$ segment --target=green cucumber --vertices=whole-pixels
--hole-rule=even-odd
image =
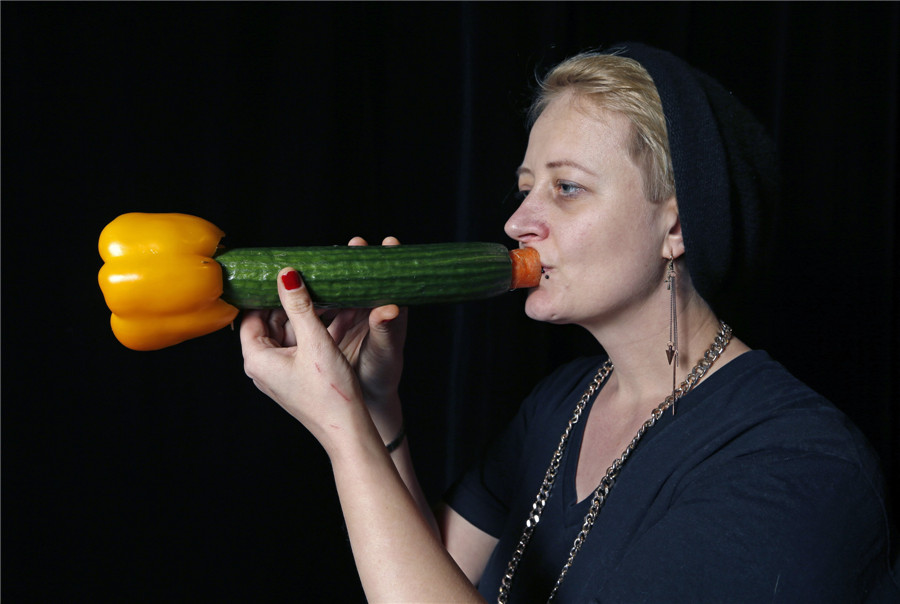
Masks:
[[[223,299],[234,306],[247,309],[278,308],[280,304],[275,277],[282,268],[290,266],[299,271],[315,304],[321,307],[373,307],[386,304],[409,305],[456,302],[488,298],[511,290],[512,262],[509,251],[503,244],[472,242],[387,246],[325,246],[274,248],[240,248],[224,252],[215,257],[223,269]]]

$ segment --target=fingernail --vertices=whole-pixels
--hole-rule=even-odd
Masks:
[[[281,276],[282,282],[286,290],[294,290],[300,288],[302,283],[299,274],[296,270],[292,270],[285,273]]]

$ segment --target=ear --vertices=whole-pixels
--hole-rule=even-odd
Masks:
[[[663,223],[666,231],[662,247],[661,254],[663,258],[668,259],[673,257],[678,258],[684,254],[685,250],[681,224],[676,197],[673,196],[662,203]]]

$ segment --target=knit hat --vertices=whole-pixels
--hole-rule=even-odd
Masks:
[[[778,188],[774,146],[762,127],[745,107],[717,82],[670,53],[638,43],[616,45],[609,52],[637,60],[652,77],[661,99],[666,121],[687,264],[695,288],[707,300],[711,302],[738,277],[743,278],[758,270],[763,260],[763,212],[777,198]]]

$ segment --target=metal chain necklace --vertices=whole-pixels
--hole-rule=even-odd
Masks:
[[[594,492],[589,510],[584,519],[582,527],[574,541],[567,560],[548,598],[548,603],[554,599],[576,556],[579,552],[599,513],[617,476],[643,436],[672,404],[692,390],[724,351],[731,339],[732,329],[720,320],[719,330],[712,344],[678,388],[653,410],[649,419],[640,427],[635,436],[618,459],[610,466]],[[501,581],[497,603],[503,604],[507,603],[513,579],[536,526],[540,519],[556,478],[572,430],[579,420],[587,403],[613,371],[613,363],[608,360],[597,373],[579,400],[554,453],[525,525],[524,530]]]

